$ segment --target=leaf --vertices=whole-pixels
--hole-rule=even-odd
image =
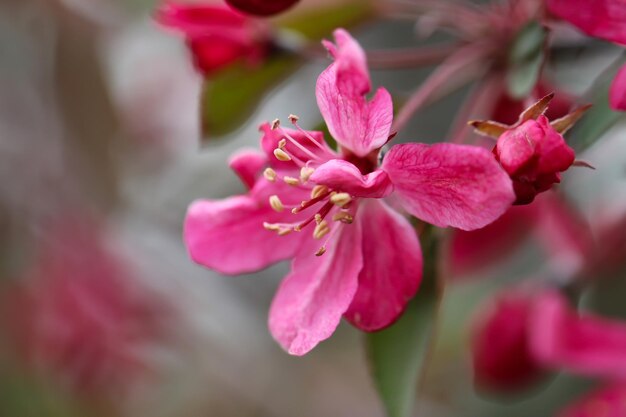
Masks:
[[[550,93],[539,100],[524,110],[520,116],[519,120],[517,124],[519,125],[528,120],[533,120],[537,119],[540,115],[544,114],[553,98],[554,98],[554,93]]]
[[[541,69],[544,59],[544,53],[548,30],[537,21],[532,21],[521,29],[516,38],[513,42],[509,56],[509,70],[506,77],[508,91],[511,96],[518,99],[526,98],[535,86],[540,75]]]
[[[215,76],[205,81],[201,102],[202,130],[204,141],[233,132],[245,123],[263,99],[265,95],[298,69],[303,60],[300,56],[283,51],[277,51],[259,67],[251,68],[242,64],[234,65]],[[320,39],[331,34],[332,30],[337,27],[351,27],[373,16],[372,2],[359,0],[336,6],[318,8],[304,12],[294,11],[275,21],[279,28],[296,32],[303,37],[316,42]]]
[[[562,117],[551,122],[551,126],[559,133],[564,134],[575,125],[575,124],[592,106],[588,104],[577,108],[577,109]]]
[[[424,258],[425,262],[424,275],[424,281],[416,297],[411,301],[402,317],[391,327],[375,333],[371,333],[366,336],[366,345],[371,373],[388,417],[410,417],[414,405],[420,374],[424,369],[430,345],[434,335],[434,323],[439,304],[440,295],[436,288],[434,263],[436,258],[425,250]],[[434,247],[434,239],[431,238],[431,246]]]
[[[467,123],[472,126],[478,134],[496,139],[497,139],[505,132],[509,129],[509,126],[497,122],[491,121],[471,121]]]
[[[284,29],[292,30],[310,40],[318,40],[331,35],[333,30],[340,27],[347,28],[360,24],[375,16],[374,11],[374,2],[370,0],[352,0],[336,6],[326,7],[317,7],[304,13],[294,9],[295,12],[277,20],[278,26]]]
[[[299,66],[299,61],[291,56],[281,55],[272,58],[259,68],[247,68],[242,65],[235,66],[221,73],[212,80],[205,82],[201,106],[202,118],[202,132],[204,138],[223,135],[231,132],[242,125],[254,110],[266,93],[284,79]]]

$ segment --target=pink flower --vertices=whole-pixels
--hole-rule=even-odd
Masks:
[[[473,328],[472,353],[475,383],[480,387],[500,391],[506,391],[525,388],[541,379],[546,372],[534,357],[529,345],[529,332],[528,323],[534,303],[534,293],[519,289],[512,289],[497,295],[480,313]]]
[[[626,2],[622,0],[547,0],[548,10],[556,16],[572,24],[590,36],[606,40],[626,46]],[[610,88],[610,105],[617,110],[626,110],[626,66],[622,67]]]
[[[446,144],[406,144],[393,146],[379,166],[378,159],[379,149],[389,140],[393,113],[390,94],[381,87],[370,101],[364,96],[372,90],[364,52],[346,30],[335,30],[336,45],[324,42],[335,61],[319,76],[316,87],[318,104],[330,131],[339,144],[339,153],[326,146],[322,133],[301,130],[295,116],[289,116],[296,129],[281,128],[278,123],[262,125],[261,153],[240,153],[230,164],[251,188],[248,194],[219,201],[197,201],[190,206],[185,223],[184,237],[192,258],[199,263],[223,273],[234,274],[257,270],[279,261],[293,258],[291,271],[281,284],[270,309],[269,328],[276,340],[291,354],[303,355],[332,334],[343,317],[362,330],[373,331],[386,327],[397,319],[417,290],[421,280],[422,259],[419,242],[410,223],[383,199],[393,196],[408,213],[434,225],[474,229],[494,221],[509,207],[514,198],[511,182],[487,150],[477,147]],[[267,166],[262,177],[253,177],[251,167],[257,167],[264,157]]]
[[[240,11],[254,15],[263,16],[271,16],[282,12],[296,4],[300,0],[225,0],[229,5]]]
[[[205,75],[211,75],[238,61],[242,60],[250,65],[258,64],[264,57],[268,50],[270,42],[270,34],[269,27],[264,23],[238,13],[227,7],[221,6],[178,3],[173,1],[167,1],[157,10],[156,19],[161,25],[180,31],[185,35],[187,44],[192,53],[196,68]]]
[[[604,385],[600,388],[595,390],[574,402],[558,413],[558,417],[624,417],[626,412],[625,408],[626,400],[626,384],[621,383],[612,383]]]
[[[71,217],[45,229],[47,233],[38,245],[35,261],[20,280],[4,294],[7,298],[2,300],[3,316],[7,321],[11,340],[19,355],[30,365],[53,375],[77,391],[92,394],[111,394],[118,402],[120,393],[128,393],[133,385],[150,375],[150,364],[145,355],[150,347],[161,343],[167,339],[166,318],[172,315],[164,300],[147,290],[117,257],[104,247],[102,230],[97,224]]]
[[[491,121],[471,121],[477,132],[497,139],[493,152],[496,158],[512,179],[516,195],[515,204],[528,204],[532,202],[537,194],[549,190],[556,183],[560,183],[560,173],[568,169],[575,162],[575,153],[566,143],[562,135],[582,116],[589,106],[584,106],[557,120],[550,122],[544,114],[554,95],[550,94],[537,102],[521,113],[517,123],[510,126]]]
[[[626,323],[597,316],[587,313],[578,313],[569,306],[567,300],[557,292],[549,292],[542,295],[537,301],[533,313],[530,326],[531,331],[530,342],[532,351],[536,359],[545,367],[560,368],[579,374],[622,380],[626,378]]]

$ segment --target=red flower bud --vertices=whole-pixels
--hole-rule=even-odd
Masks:
[[[226,3],[232,7],[242,12],[258,16],[271,16],[283,12],[295,4],[300,0],[226,0]]]
[[[529,347],[528,321],[533,305],[533,295],[519,290],[513,290],[498,295],[481,313],[475,324],[472,345],[472,351],[475,383],[480,387],[492,390],[507,391],[524,388],[539,380],[543,373],[541,366],[534,360]]]

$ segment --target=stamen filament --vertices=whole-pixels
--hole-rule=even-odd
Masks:
[[[306,138],[326,154],[330,154],[329,149],[325,147],[320,143],[308,132],[302,128],[301,128],[297,122],[299,118],[292,119],[290,116],[290,119],[292,123],[297,130],[304,134]]]
[[[280,128],[279,127],[279,132],[295,146],[303,152],[311,158],[309,159],[317,160],[321,159],[320,157],[309,150],[302,145],[287,133],[284,129]]]

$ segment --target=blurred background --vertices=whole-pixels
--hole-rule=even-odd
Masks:
[[[336,334],[305,357],[292,357],[283,352],[268,333],[265,321],[274,290],[289,268],[284,263],[250,276],[224,277],[191,263],[182,241],[182,223],[188,203],[198,198],[221,198],[244,191],[225,161],[237,148],[257,146],[259,123],[292,113],[299,115],[303,126],[311,128],[321,121],[314,94],[315,78],[329,62],[321,58],[302,67],[271,90],[250,118],[232,133],[215,140],[202,140],[200,116],[201,76],[195,71],[182,39],[160,29],[153,21],[154,0],[5,0],[0,2],[0,309],[0,417],[44,417],[363,416],[385,415],[368,374],[361,333],[343,323]],[[445,291],[434,352],[420,387],[416,416],[550,416],[595,381],[558,375],[535,393],[518,398],[493,397],[474,390],[469,348],[472,313],[497,289],[520,280],[570,268],[571,256],[553,257],[541,250],[540,235],[525,240],[513,253],[450,282]],[[614,231],[606,251],[625,246],[626,224],[626,123],[617,123],[579,158],[590,162],[597,170],[572,169],[565,174],[562,189],[594,232]],[[552,65],[549,74],[559,88],[576,95],[587,92],[595,78],[621,53],[619,49],[603,43],[593,43],[567,53],[561,64]],[[472,88],[467,86],[419,112],[399,135],[399,141],[435,142],[444,140],[451,127],[451,117]],[[417,38],[414,21],[382,19],[353,30],[365,48],[403,47],[447,38],[440,34],[426,41]],[[624,252],[614,252],[610,270],[596,273],[608,277],[586,293],[583,301],[624,317]],[[373,71],[374,85],[384,85],[397,97],[406,97],[433,68]],[[579,39],[567,32],[563,39]]]

